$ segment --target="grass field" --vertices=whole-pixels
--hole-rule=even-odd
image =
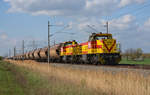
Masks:
[[[47,88],[50,88],[50,92],[56,93],[51,95],[150,95],[150,76],[146,75],[146,76],[139,73],[140,72],[128,71],[115,73],[110,71],[96,70],[87,70],[77,69],[62,67],[56,67],[51,65],[45,64],[41,64],[37,62],[29,60],[22,62],[24,61],[16,61],[10,60],[10,62],[20,67],[28,68],[30,71],[37,72],[40,76],[41,74],[45,81],[46,76],[50,81],[46,82],[52,85],[51,86]],[[44,87],[40,88],[36,91],[39,91]],[[46,94],[41,94],[44,95],[48,95]]]
[[[5,62],[0,61],[0,95],[24,95],[22,86],[18,83],[14,74],[11,70],[10,64],[6,64]]]
[[[0,61],[0,95],[91,95],[96,94],[94,91],[90,91],[87,89],[83,87],[76,85],[74,85],[68,82],[69,81],[65,81],[58,79],[57,79],[51,76],[52,77],[43,76],[37,72],[34,71],[27,68],[21,67],[14,64],[10,64],[6,62]]]
[[[122,64],[145,64],[150,65],[150,58],[145,58],[144,61],[127,61],[127,59],[126,58],[122,58],[121,62],[119,63]]]

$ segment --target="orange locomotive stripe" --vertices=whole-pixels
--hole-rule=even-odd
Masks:
[[[65,53],[68,55],[72,55],[72,53]]]
[[[89,52],[87,51],[82,51],[83,54],[87,54]]]
[[[102,45],[96,45],[96,48],[102,48]]]
[[[92,41],[89,43],[94,44],[95,44],[96,46],[97,42],[98,41]]]
[[[96,44],[98,42],[96,41],[90,41],[88,42],[82,43],[79,45],[88,45],[88,43],[92,44]]]
[[[88,42],[84,42],[86,43],[82,43],[79,45],[88,45]]]
[[[102,45],[94,45],[90,47],[87,49],[91,49],[102,48]]]

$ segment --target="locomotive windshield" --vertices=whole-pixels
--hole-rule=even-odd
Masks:
[[[67,46],[68,45],[72,45],[72,43],[66,43],[65,45]]]
[[[104,37],[100,36],[101,37],[98,36],[94,38],[97,40],[104,39],[112,39],[112,37],[108,36],[109,37],[103,36]]]
[[[74,39],[73,41],[69,41],[63,44],[65,45],[65,46],[77,44],[77,43]]]

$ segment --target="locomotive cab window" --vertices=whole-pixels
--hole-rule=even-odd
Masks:
[[[112,39],[112,36],[106,35],[104,36],[97,36],[94,38],[98,40],[103,39]]]
[[[108,36],[109,37],[104,36],[106,37],[95,37],[95,40],[107,39],[112,39],[112,37]]]

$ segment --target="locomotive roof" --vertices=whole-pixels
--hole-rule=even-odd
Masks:
[[[112,34],[104,33],[94,33],[91,35],[95,36],[106,37],[112,37]]]

